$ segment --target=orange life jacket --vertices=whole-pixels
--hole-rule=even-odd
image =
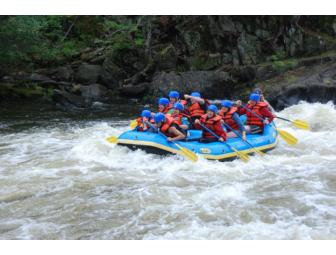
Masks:
[[[200,122],[206,127],[214,132],[215,132],[214,129],[215,129],[214,126],[218,121],[221,121],[222,117],[219,115],[215,115],[214,117],[210,118],[208,118],[207,114],[205,114],[200,118]],[[203,136],[206,138],[214,138],[214,137],[211,133],[206,130],[203,130]]]
[[[182,118],[184,117],[188,118],[189,116],[185,114],[180,112],[179,114],[175,114],[173,113],[169,114],[176,122],[178,125],[182,125]]]
[[[257,104],[253,106],[249,105],[246,108],[250,110],[251,111],[246,111],[247,121],[247,125],[256,125],[262,127],[264,126],[262,119],[259,119],[263,117],[262,116],[259,110],[265,107],[268,107],[268,104],[264,102],[258,102]],[[253,113],[250,112],[252,111]],[[256,117],[259,116],[261,117]]]
[[[231,107],[228,112],[223,113],[225,112],[220,112],[219,115],[222,116],[223,121],[224,119],[225,124],[229,126],[233,129],[235,130],[239,130],[239,125],[232,119],[233,114],[237,112],[237,108],[235,107]],[[232,130],[226,130],[229,132]]]
[[[148,126],[143,122],[143,118],[141,117],[139,117],[136,119],[137,123],[138,131],[144,131],[148,129],[150,127],[146,127]],[[149,122],[153,124],[154,124],[154,120],[152,119],[150,119]]]
[[[169,129],[173,124],[177,124],[178,126],[178,124],[174,118],[171,115],[167,114],[169,115],[165,115],[165,121],[160,128],[160,131],[167,136],[172,137],[174,137],[174,135],[169,133]]]

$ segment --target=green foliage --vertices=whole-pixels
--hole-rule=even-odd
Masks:
[[[272,63],[272,67],[276,70],[281,72],[292,69],[298,66],[298,64],[297,60],[293,59],[289,59],[289,60],[280,61],[275,61]]]
[[[105,20],[103,26],[105,33],[107,33],[108,44],[110,45],[112,50],[120,50],[129,49],[133,47],[143,47],[145,43],[145,39],[140,28],[139,28],[137,24],[130,19],[128,20],[118,20],[118,17],[113,19],[109,19]]]
[[[270,57],[271,61],[276,61],[284,59],[286,56],[286,55],[285,51],[281,50],[280,50],[275,53],[277,54],[275,54]]]
[[[82,49],[88,45],[97,33],[97,29],[99,22],[98,17],[85,16],[81,16],[77,20],[76,16],[5,16],[0,18],[0,65],[7,67],[12,66],[25,65],[25,63],[37,62],[41,64],[47,64],[51,62],[63,61],[76,55]],[[88,24],[93,18],[95,22]]]

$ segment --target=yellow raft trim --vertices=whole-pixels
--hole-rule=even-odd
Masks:
[[[183,156],[184,154],[179,150],[174,149],[154,142],[144,141],[134,140],[122,139],[118,139],[117,145],[118,144],[143,145],[150,146],[157,148],[173,153],[178,154]],[[207,159],[218,160],[232,158],[237,157],[236,152],[231,152],[233,153],[227,153],[219,155],[200,154],[196,153],[198,155],[200,155]],[[276,140],[274,143],[262,146],[256,147],[255,148],[262,151],[272,149],[277,146],[278,140],[278,136]],[[255,151],[251,148],[252,149],[248,149],[240,151],[240,152],[244,152],[248,154],[251,153],[255,153]]]

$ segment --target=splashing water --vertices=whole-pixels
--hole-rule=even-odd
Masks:
[[[201,159],[196,164],[185,160],[179,156],[164,157],[131,150],[105,142],[105,138],[111,135],[118,135],[128,129],[128,120],[87,121],[83,122],[78,121],[28,128],[14,132],[2,132],[0,138],[0,239],[336,239],[336,157],[335,153],[336,139],[336,110],[333,104],[311,104],[303,102],[277,113],[282,117],[309,121],[312,132],[292,128],[287,122],[277,120],[278,127],[291,133],[300,140],[294,148],[281,141],[276,149],[263,158],[255,156],[246,164],[238,160],[226,163]],[[1,129],[7,127],[6,122],[0,122]]]

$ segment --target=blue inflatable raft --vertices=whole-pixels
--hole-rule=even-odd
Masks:
[[[140,149],[147,152],[161,155],[172,154],[181,154],[181,151],[172,143],[167,141],[167,139],[159,134],[148,132],[139,132],[134,130],[130,130],[120,135],[118,139],[118,145],[125,146],[133,150]],[[219,142],[205,143],[201,143],[197,140],[202,136],[202,131],[198,130],[189,130],[186,140],[177,142],[182,146],[207,159],[224,161],[227,160],[232,160],[236,158],[236,154],[224,143]],[[278,135],[273,125],[266,125],[262,134],[251,134],[247,135],[248,142],[263,152],[275,149],[278,139]],[[238,150],[249,154],[253,154],[253,149],[239,138],[228,139],[227,143]]]

